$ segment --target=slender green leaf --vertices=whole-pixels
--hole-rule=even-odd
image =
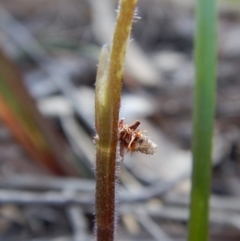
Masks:
[[[193,146],[192,144],[193,158],[192,187],[191,195],[190,216],[188,231],[188,241],[206,241],[208,238],[208,227],[209,205],[209,197],[211,177],[211,160],[212,142],[215,99],[215,83],[216,61],[216,25],[215,2],[214,0],[197,0],[196,13],[195,53],[195,79],[193,113]]]

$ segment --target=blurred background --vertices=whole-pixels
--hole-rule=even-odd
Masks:
[[[85,241],[93,239],[94,167],[95,152],[93,143],[94,129],[94,85],[99,53],[102,45],[110,42],[116,14],[117,1],[105,0],[34,0],[0,0],[0,204],[0,241]],[[158,146],[154,156],[137,153],[125,155],[120,174],[118,210],[120,214],[118,232],[119,240],[170,241],[185,241],[188,216],[188,198],[190,187],[191,153],[191,135],[192,91],[194,78],[193,59],[194,2],[189,0],[138,0],[138,15],[141,19],[134,21],[131,39],[129,43],[124,75],[120,118],[125,118],[125,123],[131,124],[138,119],[141,123],[140,129],[147,130],[147,134]],[[210,240],[227,241],[239,240],[240,236],[240,86],[240,1],[218,1],[218,40],[217,53],[218,57],[216,118],[213,145],[213,171],[210,228]]]

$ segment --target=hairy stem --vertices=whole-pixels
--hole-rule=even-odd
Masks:
[[[116,220],[116,203],[115,199],[116,179],[116,164],[117,154],[118,132],[118,124],[123,71],[125,55],[132,23],[135,7],[137,0],[120,0],[118,14],[113,36],[110,52],[110,54],[108,54],[107,46],[104,46],[101,53],[99,63],[96,83],[95,102],[95,126],[97,134],[95,141],[96,141],[96,185],[95,204],[96,226],[96,235],[97,241],[113,241],[115,232]]]

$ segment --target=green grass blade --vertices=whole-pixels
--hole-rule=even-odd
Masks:
[[[67,174],[74,175],[76,172],[73,167],[68,164],[67,157],[64,152],[61,144],[47,121],[39,112],[33,100],[22,83],[22,78],[20,72],[16,67],[4,54],[0,49],[0,118],[9,129],[14,137],[24,148],[34,161],[46,168],[52,173],[60,175]]]
[[[215,2],[214,0],[197,0],[196,13],[195,55],[195,76],[193,122],[193,144],[192,148],[193,154],[193,162],[192,185],[190,211],[190,217],[188,229],[188,241],[206,241],[208,238],[208,223],[209,201],[209,197],[211,177],[211,160],[212,142],[215,99],[215,86],[216,58],[216,25]]]

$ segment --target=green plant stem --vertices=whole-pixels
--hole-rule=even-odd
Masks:
[[[116,187],[116,160],[120,158],[117,157],[118,129],[118,124],[123,70],[126,49],[131,28],[134,11],[137,0],[120,0],[117,20],[115,27],[109,57],[108,55],[106,46],[103,47],[100,57],[96,83],[95,102],[95,126],[97,134],[96,140],[96,192],[95,197],[96,235],[97,241],[113,241],[115,231],[117,214],[116,213],[116,203],[115,199]]]
[[[196,13],[195,55],[195,68],[196,74],[195,78],[193,116],[193,144],[192,148],[193,154],[192,190],[191,193],[190,216],[188,231],[188,241],[206,241],[208,237],[209,196],[211,177],[211,162],[212,140],[215,102],[215,86],[216,58],[216,25],[215,0],[197,0]]]

